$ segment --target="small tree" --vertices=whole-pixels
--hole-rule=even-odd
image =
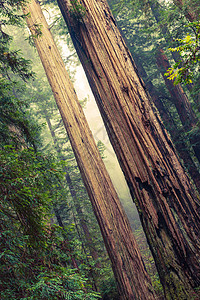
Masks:
[[[175,64],[174,64],[172,68],[169,68],[167,73],[165,73],[168,79],[174,81],[175,86],[176,84],[182,83],[189,84],[193,82],[193,80],[194,76],[198,74],[200,69],[200,21],[198,22],[193,22],[186,26],[191,28],[192,29],[194,34],[190,35],[188,34],[185,38],[181,39],[177,39],[177,40],[180,44],[180,46],[168,49],[172,52],[176,52],[180,53],[181,58],[182,59]]]

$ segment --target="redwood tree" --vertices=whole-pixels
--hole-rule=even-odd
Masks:
[[[144,85],[138,74],[131,56],[116,25],[115,21],[105,0],[98,1],[92,0],[73,1],[57,0],[62,13],[68,26],[74,44],[88,79],[102,116],[110,139],[124,173],[131,192],[139,211],[143,227],[153,254],[167,299],[188,299],[192,293],[192,288],[200,285],[199,246],[199,231],[200,219],[199,215],[200,207],[196,193],[182,167],[173,145],[145,90]]]
[[[48,26],[40,8],[39,2],[33,0],[23,9],[26,16],[27,23],[34,39],[35,44],[50,84],[58,107],[66,129],[85,185],[87,190],[96,216],[99,224],[108,253],[111,260],[112,266],[119,290],[121,299],[154,299],[154,293],[152,289],[149,277],[146,271],[129,223],[125,214],[121,206],[117,195],[102,160],[89,128],[82,109],[61,57],[52,37]]]
[[[145,69],[144,69],[140,59],[137,56],[133,55],[139,73],[144,80],[149,93],[154,103],[159,111],[163,121],[165,125],[168,124],[168,129],[172,138],[172,140],[176,142],[176,148],[187,169],[199,192],[200,192],[200,174],[198,169],[192,158],[186,142],[183,139],[181,135],[177,136],[177,130],[175,130],[176,126],[172,117],[169,111],[167,111],[161,99],[162,96],[157,89],[156,89],[146,73]],[[186,103],[185,112],[182,114],[188,116],[190,109],[193,117],[194,114],[190,106]],[[176,104],[181,108],[185,103],[184,98],[182,105],[179,100]],[[178,96],[181,97],[183,91],[181,88],[180,92],[180,96],[178,92]],[[189,117],[190,121],[194,120],[196,121],[195,117],[191,120],[190,115]],[[192,127],[194,125],[191,121],[190,126]],[[174,85],[172,85],[172,92],[174,88]],[[188,123],[188,119],[186,117],[186,123]],[[177,101],[175,98],[173,102]],[[166,80],[166,77],[163,78]],[[185,94],[182,95],[185,96]],[[167,83],[168,85],[168,80]]]

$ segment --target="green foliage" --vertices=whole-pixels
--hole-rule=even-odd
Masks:
[[[195,74],[198,74],[200,67],[200,22],[193,22],[189,24],[186,26],[192,29],[193,29],[193,35],[189,35],[189,34],[182,39],[177,39],[177,40],[180,44],[180,46],[174,48],[170,48],[168,49],[172,52],[176,51],[180,53],[181,57],[181,61],[175,63],[173,67],[169,69],[167,73],[165,73],[165,77],[166,75],[169,80],[174,80],[174,85],[181,83],[189,84],[193,82],[193,77],[194,79]]]
[[[159,296],[160,296],[162,300],[163,292],[163,288],[161,283],[157,272],[155,273],[157,274],[152,275],[151,278],[152,284],[155,291],[158,297]]]
[[[36,155],[33,149],[17,150],[11,146],[5,146],[0,152],[0,177],[1,183],[0,190],[2,197],[2,205],[5,211],[19,220],[24,230],[24,234],[29,236],[39,243],[44,233],[42,227],[46,220],[46,210],[48,209],[49,201],[48,193],[47,178],[51,176],[51,167],[49,165],[49,161],[38,153]]]
[[[84,17],[86,13],[85,7],[77,0],[71,0],[71,2],[72,6],[70,10],[69,9],[70,14],[76,21],[81,22],[81,21]]]
[[[38,153],[36,154],[32,149],[16,150],[10,146],[6,146],[0,152],[0,191],[1,195],[0,206],[0,226],[1,232],[0,259],[1,263],[0,270],[0,281],[1,299],[87,299],[97,299],[98,295],[87,287],[88,291],[86,293],[87,280],[74,269],[70,268],[70,253],[64,242],[61,229],[56,226],[49,225],[51,202],[49,190],[51,186],[59,185],[58,179],[59,173],[55,168],[54,163],[45,157]]]
[[[86,279],[82,277],[78,274],[72,269],[68,269],[60,268],[60,271],[58,268],[54,271],[50,271],[42,272],[37,276],[37,282],[30,286],[28,289],[31,293],[33,295],[25,298],[23,298],[29,300],[36,299],[71,299],[75,300],[82,299],[87,299],[89,300],[98,299],[99,297],[97,293],[93,292],[86,293],[83,289],[86,282]]]
[[[0,7],[1,24],[0,29],[0,107],[1,111],[0,120],[0,141],[1,145],[12,144],[16,147],[25,146],[26,143],[35,147],[35,140],[37,139],[40,128],[32,121],[28,120],[28,114],[27,110],[28,102],[27,100],[23,101],[16,96],[24,93],[24,86],[21,81],[22,78],[26,82],[31,78],[33,78],[33,73],[30,68],[30,61],[23,57],[20,50],[12,50],[11,47],[12,37],[7,33],[6,33],[8,25],[21,26],[23,22],[23,14],[19,11],[20,4],[24,3],[24,1],[2,1]],[[12,7],[16,4],[16,7]]]
[[[6,26],[10,25],[17,26],[22,26],[24,17],[23,13],[20,12],[20,5],[24,3],[24,1],[7,0],[9,1],[2,1],[0,7],[0,15],[1,19],[0,32],[0,74],[3,75],[3,74],[8,76],[9,70],[21,77],[25,81],[33,77],[33,73],[30,70],[30,61],[23,58],[20,51],[21,50],[13,51],[9,50],[12,37],[6,33]]]
[[[34,27],[34,34],[32,31],[32,33],[29,37],[28,39],[31,46],[35,46],[34,41],[34,39],[36,39],[42,35],[42,26],[40,24],[36,24],[35,22]]]
[[[107,299],[117,300],[119,299],[119,295],[117,289],[116,283],[114,277],[109,275],[109,269],[104,268],[104,270],[102,274],[102,280],[100,286],[101,292],[104,298]]]
[[[22,5],[27,1],[25,0],[3,0],[5,1],[1,1],[0,6],[1,21],[1,25],[14,25],[19,27],[22,26],[24,17],[24,15],[21,11],[21,5]]]
[[[1,110],[0,119],[0,147],[7,144],[11,144],[18,148],[22,146],[26,147],[27,145],[31,145],[36,148],[35,144],[36,140],[39,144],[39,134],[42,126],[38,126],[34,121],[29,119],[28,101],[17,98],[17,94],[22,95],[24,92],[24,87],[21,83],[17,82],[13,82],[1,76],[0,81],[0,112]]]

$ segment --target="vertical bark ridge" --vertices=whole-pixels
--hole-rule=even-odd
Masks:
[[[25,14],[29,13],[26,18],[30,30],[34,37],[36,33],[36,24],[42,25],[42,35],[35,38],[34,41],[45,70],[66,129],[85,185],[87,190],[96,216],[98,221],[109,256],[111,260],[121,299],[154,299],[154,292],[151,286],[150,279],[146,271],[134,237],[132,233],[131,228],[109,176],[106,170],[85,118],[84,114],[62,60],[43,15],[39,3],[33,0],[24,9]]]

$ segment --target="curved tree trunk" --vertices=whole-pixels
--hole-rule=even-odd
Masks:
[[[150,279],[146,271],[129,223],[107,172],[89,128],[82,109],[62,60],[43,15],[38,1],[32,0],[33,1],[24,8],[24,13],[27,15],[26,20],[33,37],[37,49],[45,70],[66,129],[84,182],[90,198],[95,214],[97,218],[110,259],[111,259],[113,271],[117,282],[121,299],[154,299],[154,293],[151,286]],[[37,36],[37,25],[39,25],[41,30],[41,35]]]
[[[132,195],[138,208],[143,226],[152,252],[168,299],[188,299],[192,293],[190,288],[200,284],[199,247],[198,243],[200,220],[199,214],[200,206],[195,193],[181,165],[171,141],[164,128],[158,115],[153,110],[142,81],[138,76],[133,60],[118,30],[114,19],[105,0],[98,1],[92,0],[82,0],[81,5],[83,13],[77,10],[77,4],[68,0],[57,0],[59,6],[67,24],[76,49],[85,71],[105,124],[109,136],[127,181]]]

